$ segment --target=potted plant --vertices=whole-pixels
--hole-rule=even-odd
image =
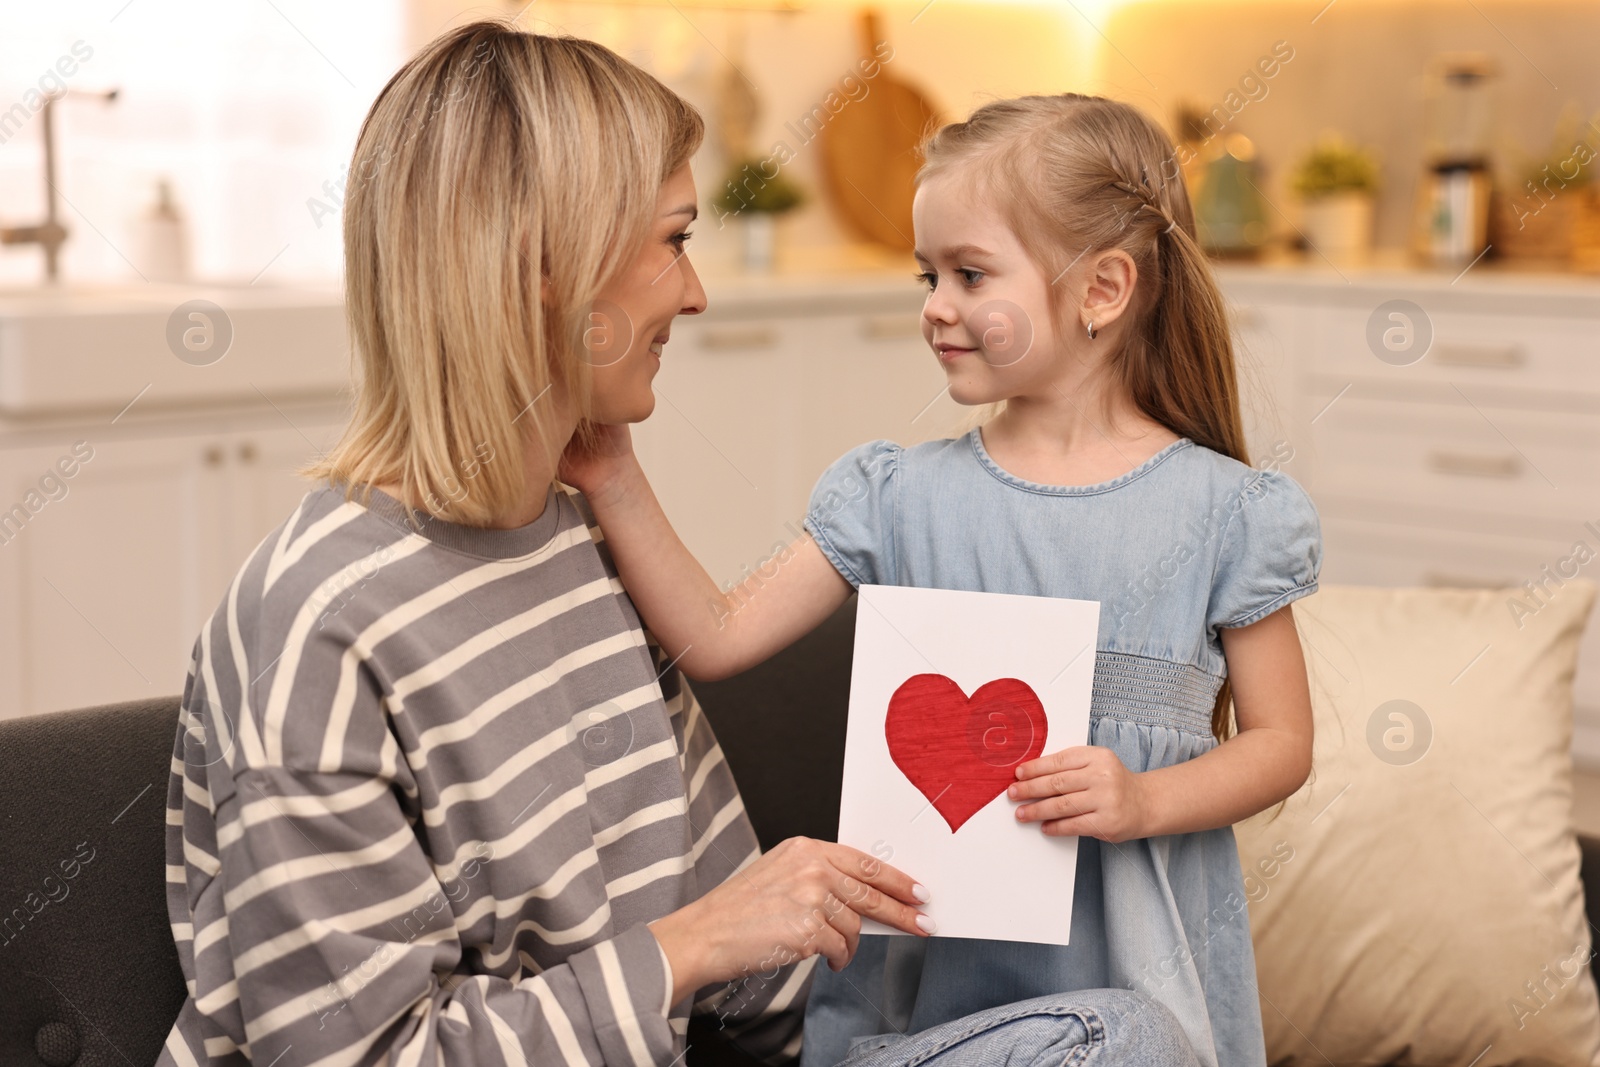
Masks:
[[[1314,249],[1330,260],[1357,263],[1365,260],[1371,252],[1375,195],[1378,187],[1379,167],[1374,153],[1330,134],[1324,136],[1303,156],[1291,177],[1291,187],[1302,199],[1305,236]]]
[[[801,188],[783,174],[779,163],[774,159],[749,158],[737,160],[729,170],[723,189],[714,200],[719,220],[730,216],[737,217],[743,233],[743,262],[745,269],[752,271],[768,271],[774,261],[775,221],[778,216],[803,204],[807,198]]]

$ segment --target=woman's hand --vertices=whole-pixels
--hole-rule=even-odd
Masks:
[[[588,423],[588,428],[593,432],[593,441],[586,446],[582,443],[583,433],[575,433],[568,443],[558,468],[557,477],[584,493],[591,501],[622,488],[629,476],[640,472],[631,443],[631,434],[627,424]]]
[[[1018,806],[1015,815],[1020,821],[1042,821],[1042,831],[1049,836],[1088,836],[1114,843],[1148,836],[1148,802],[1141,776],[1128,770],[1111,749],[1097,746],[1077,746],[1046,755],[1017,766],[1018,782],[1007,788],[1010,799],[1035,801]]]
[[[798,837],[785,840],[691,904],[649,924],[671,962],[674,976],[673,1003],[704,985],[759,974],[820,953],[836,972],[844,967],[856,952],[863,916],[921,937],[934,932],[934,921],[917,910],[916,904],[927,901],[928,893],[904,873],[863,852],[847,846]]]

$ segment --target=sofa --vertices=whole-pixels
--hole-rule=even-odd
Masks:
[[[179,698],[170,697],[0,721],[0,909],[0,1063],[10,1067],[143,1067],[154,1062],[185,995],[167,920],[164,887],[164,810]],[[831,838],[837,822],[854,621],[854,598],[818,629],[769,661],[733,678],[694,686],[705,712],[713,722],[764,848],[794,834]],[[704,1022],[691,1027],[688,1064],[746,1062]],[[1579,838],[1583,880],[1592,886],[1600,876],[1600,840]],[[1589,925],[1600,922],[1597,893],[1585,902]]]

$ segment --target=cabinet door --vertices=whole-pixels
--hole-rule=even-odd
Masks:
[[[0,504],[47,499],[3,547],[5,631],[0,638],[9,659],[5,714],[23,714],[180,692],[197,628],[220,594],[211,578],[218,570],[222,510],[208,504],[222,494],[222,459],[212,440],[200,437],[151,438],[121,437],[88,441],[92,453],[51,500],[40,493],[40,480],[73,450],[69,438],[56,445],[9,451],[0,456]]]
[[[675,530],[720,584],[739,579],[777,549],[799,537],[810,492],[822,471],[848,449],[881,437],[907,444],[950,434],[965,412],[944,392],[944,375],[919,333],[917,302],[895,297],[873,312],[678,321],[656,382],[657,406],[649,420],[632,428],[637,453]]]
[[[1313,477],[1314,452],[1309,421],[1316,413],[1303,410],[1301,377],[1305,372],[1299,353],[1303,345],[1305,310],[1297,305],[1275,303],[1246,296],[1234,302],[1231,311],[1242,419],[1252,462],[1259,467],[1276,458],[1294,478],[1309,490]]]
[[[810,372],[801,378],[803,440],[800,447],[798,498],[793,505],[802,512],[819,475],[844,453],[865,442],[886,439],[904,445],[956,434],[968,410],[949,398],[946,375],[920,332],[920,304],[867,313],[829,316],[806,324],[816,342],[807,357]]]
[[[1561,536],[1590,516],[1594,501],[1600,498],[1600,470],[1595,461],[1595,441],[1600,438],[1600,415],[1474,406],[1464,401],[1433,403],[1358,395],[1358,384],[1315,427],[1319,454],[1330,458],[1319,488],[1328,502],[1340,511],[1384,514],[1449,527],[1463,522],[1498,527],[1511,534],[1549,531]]]
[[[233,505],[227,516],[226,542],[228,559],[223,583],[228,583],[262,538],[283,523],[294,511],[313,484],[294,471],[333,445],[343,424],[341,419],[328,414],[300,418],[297,413],[292,425],[282,423],[257,430],[234,431],[222,443],[228,462]]]
[[[806,335],[792,319],[756,318],[676,322],[655,383],[656,407],[649,419],[633,428],[636,451],[669,520],[688,547],[720,585],[739,579],[747,569],[753,571],[778,543],[793,539],[785,530],[794,472],[795,443],[799,436],[796,369],[804,366]]]
[[[330,443],[339,423],[332,413],[299,420],[290,428],[274,413],[264,413],[266,429],[167,433],[161,436],[69,434],[58,444],[0,451],[0,508],[23,507],[0,518],[0,715],[27,714],[180,692],[200,628],[219,604],[238,569],[260,540],[290,514],[310,484],[292,474],[294,468]],[[64,457],[79,460],[71,442],[83,437],[91,458],[76,463],[73,476],[40,484]]]

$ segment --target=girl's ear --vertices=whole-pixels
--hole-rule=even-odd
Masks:
[[[1088,283],[1081,312],[1082,320],[1081,325],[1087,327],[1091,322],[1097,332],[1115,322],[1127,309],[1132,299],[1137,278],[1137,269],[1131,257],[1122,249],[1107,249],[1088,265]]]

